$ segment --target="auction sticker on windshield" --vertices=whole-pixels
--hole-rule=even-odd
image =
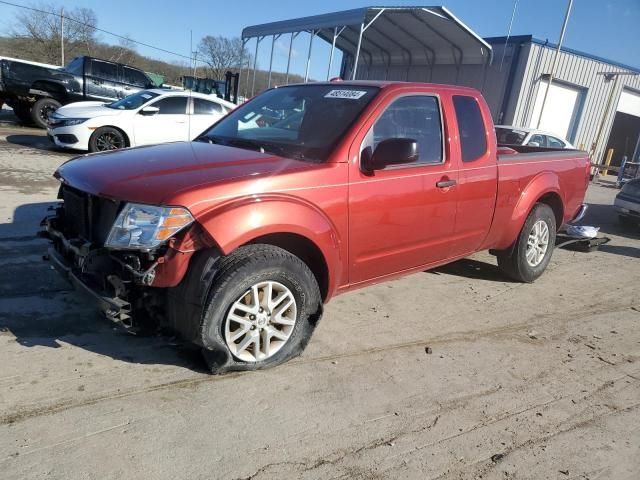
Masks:
[[[328,98],[353,99],[359,99],[367,93],[366,91],[348,90],[331,90],[323,97]]]

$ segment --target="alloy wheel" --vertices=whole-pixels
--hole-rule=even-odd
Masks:
[[[273,356],[286,344],[294,330],[297,316],[297,307],[294,295],[287,287],[280,283],[273,281],[263,281],[253,285],[234,302],[227,315],[224,326],[224,338],[227,346],[234,357],[246,362],[256,362],[265,360]]]
[[[527,263],[532,267],[536,267],[541,264],[546,254],[549,247],[549,228],[546,222],[542,220],[538,220],[533,226],[528,238],[527,243],[526,254],[525,252]]]
[[[96,140],[96,146],[98,151],[103,151],[114,150],[119,149],[124,147],[124,143],[122,139],[117,135],[113,133],[109,132],[105,132],[100,135]]]

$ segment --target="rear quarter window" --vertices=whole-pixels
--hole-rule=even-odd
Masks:
[[[479,104],[474,97],[466,96],[453,96],[453,101],[457,119],[460,137],[461,153],[463,162],[469,162],[479,159],[487,150],[487,143],[486,130]]]

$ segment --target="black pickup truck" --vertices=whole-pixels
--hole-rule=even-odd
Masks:
[[[7,59],[0,59],[0,105],[4,103],[13,108],[15,114],[22,122],[33,123],[42,128],[46,128],[48,115],[64,104],[85,100],[102,101],[113,101],[140,90],[154,86],[152,82],[144,72],[138,69],[125,65],[86,56],[75,57],[65,68],[49,68],[35,64]]]

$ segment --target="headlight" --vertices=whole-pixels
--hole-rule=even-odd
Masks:
[[[72,126],[77,125],[83,123],[89,119],[86,118],[74,118],[70,119],[62,119],[58,121],[60,122],[55,125],[61,127]]]
[[[85,118],[67,118],[60,116],[54,113],[49,117],[48,122],[50,126],[55,128],[62,127],[77,125],[83,123],[89,119]]]
[[[120,248],[152,248],[161,244],[194,221],[193,217],[187,209],[179,207],[162,207],[128,203],[118,216],[110,232],[106,242],[106,246]]]

